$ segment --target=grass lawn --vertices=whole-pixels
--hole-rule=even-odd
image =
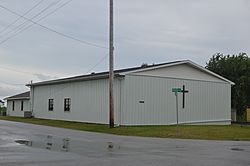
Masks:
[[[194,139],[217,140],[232,140],[239,141],[241,140],[246,141],[250,141],[250,126],[242,126],[238,125],[222,126],[213,125],[207,126],[206,125],[202,126],[195,126],[183,125],[179,126],[180,132],[178,136],[176,134],[176,126],[148,126],[132,127],[128,127],[124,126],[110,129],[107,125],[89,124],[77,122],[73,122],[54,120],[49,120],[33,118],[8,117],[0,116],[0,120],[6,120],[19,122],[30,123],[39,125],[43,125],[70,129],[86,131],[113,134],[120,135],[135,136],[150,137],[171,138]]]

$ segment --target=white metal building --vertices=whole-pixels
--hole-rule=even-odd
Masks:
[[[24,117],[24,112],[29,111],[30,111],[30,93],[29,91],[24,93],[18,94],[4,99],[7,100],[7,115],[9,116],[13,116]]]
[[[194,63],[187,60],[160,64],[124,69],[115,71],[114,88],[115,116],[115,124],[120,125],[168,125],[176,123],[176,113],[175,96],[171,88],[185,86],[189,93],[179,93],[179,119],[180,123],[226,124],[231,124],[231,87],[234,83]],[[33,116],[38,118],[53,119],[94,123],[108,124],[109,120],[108,87],[108,72],[104,72],[67,78],[29,84],[31,91],[31,109]]]

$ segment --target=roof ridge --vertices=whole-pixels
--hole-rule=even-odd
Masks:
[[[28,86],[29,86],[41,84],[48,84],[56,82],[69,80],[85,78],[94,78],[103,77],[109,74],[109,71],[102,71],[104,72],[100,72],[94,73],[96,72],[91,72],[90,74],[86,74],[80,75],[69,77],[62,78],[51,80],[43,81],[35,83],[25,85]],[[128,72],[140,69],[145,69],[164,65],[178,63],[188,61],[186,60],[178,60],[180,61],[175,61],[162,63],[154,64],[155,63],[145,66],[138,66],[127,68],[118,69],[114,70],[114,74],[125,73],[123,72]]]
[[[169,66],[182,64],[187,63],[201,70],[218,78],[230,83],[230,84],[234,85],[235,84],[231,81],[215,73],[210,71],[203,67],[195,63],[190,60],[182,60],[178,61],[174,61],[165,63],[154,64],[148,65],[144,65],[137,67],[135,67],[120,69],[114,71],[114,75],[117,77],[123,77],[124,75],[132,72],[143,71],[147,70],[160,68],[162,66]],[[29,84],[25,85],[28,86],[35,86],[52,84],[69,82],[70,81],[79,81],[88,80],[101,79],[108,78],[109,76],[109,71],[105,71],[105,72],[92,73],[84,75],[80,75],[76,76],[63,78],[59,79],[45,81]]]
[[[18,99],[21,98],[19,99],[24,98],[29,98],[30,96],[30,91],[25,91],[27,92],[20,93],[6,98],[3,100],[14,99]]]

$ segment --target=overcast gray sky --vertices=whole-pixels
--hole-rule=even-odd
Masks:
[[[115,6],[115,69],[141,65],[143,63],[157,63],[187,59],[191,60],[203,66],[213,54],[220,52],[226,54],[237,54],[240,52],[245,52],[249,54],[250,48],[250,0],[244,0],[128,0],[114,0]],[[22,18],[18,20],[15,25],[9,25],[19,17],[1,8],[0,10],[0,99],[4,97],[29,90],[23,85],[31,80],[35,81],[39,81],[88,73],[94,71],[108,70],[108,50],[83,44],[74,40],[69,39],[50,31],[26,21]],[[109,0],[73,0],[66,5],[44,19],[39,23],[62,33],[90,43],[108,47],[108,14]],[[38,15],[33,21],[36,21],[69,0],[21,0],[0,0],[0,5],[5,7],[22,15],[36,5],[38,5],[24,17],[31,18]],[[19,34],[14,31],[26,26],[32,26]],[[4,40],[14,35],[15,36],[6,41]],[[92,69],[100,61],[102,62],[93,69]]]

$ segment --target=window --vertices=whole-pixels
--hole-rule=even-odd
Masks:
[[[49,99],[48,102],[48,109],[49,111],[53,111],[53,106],[54,104],[53,99]]]
[[[23,104],[24,104],[22,100],[21,102],[21,111],[23,111]]]
[[[64,101],[64,111],[70,111],[71,99],[69,98],[65,98]]]
[[[15,101],[12,101],[12,111],[14,111],[15,107]]]

